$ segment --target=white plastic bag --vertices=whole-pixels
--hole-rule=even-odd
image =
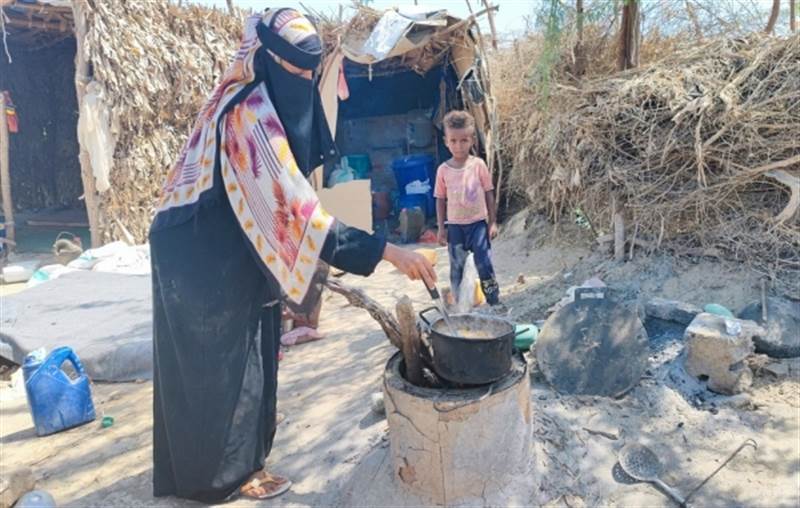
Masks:
[[[406,194],[410,195],[415,194],[425,194],[432,190],[428,179],[424,180],[426,181],[416,180],[406,185]]]

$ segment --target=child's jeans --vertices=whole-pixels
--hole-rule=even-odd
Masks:
[[[488,227],[486,221],[480,221],[469,225],[459,225],[451,224],[447,225],[448,250],[450,259],[450,270],[451,290],[454,296],[459,296],[459,287],[462,281],[465,264],[468,254],[472,251],[482,288],[487,301],[491,305],[499,304],[499,290],[491,260],[491,248]]]

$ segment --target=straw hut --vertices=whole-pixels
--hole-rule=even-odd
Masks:
[[[19,131],[8,136],[8,177],[2,180],[11,186],[3,201],[6,223],[12,223],[14,211],[34,224],[69,226],[88,221],[93,246],[114,239],[144,242],[163,177],[178,153],[199,107],[226,66],[240,36],[241,20],[224,12],[197,6],[180,7],[165,0],[0,0],[7,44],[0,52],[0,90],[7,90],[18,115]]]
[[[452,109],[468,109],[476,119],[478,140],[477,153],[486,158],[492,170],[497,159],[493,149],[494,106],[484,52],[476,20],[494,10],[484,10],[466,19],[453,18],[447,11],[411,7],[378,11],[361,5],[349,21],[332,19],[314,12],[310,13],[317,21],[325,43],[326,56],[320,84],[326,114],[343,158],[341,163],[318,172],[316,186],[334,188],[320,193],[325,208],[346,222],[368,229],[384,218],[378,202],[369,195],[389,194],[397,198],[394,209],[422,203],[407,198],[418,198],[428,182],[427,202],[424,206],[431,216],[433,211],[432,189],[436,166],[450,156],[442,141],[442,117]],[[337,173],[348,165],[360,180],[337,185]],[[414,166],[427,164],[427,172]],[[413,196],[408,195],[409,189],[420,193]]]
[[[180,6],[165,0],[0,0],[7,43],[0,61],[0,90],[8,91],[19,119],[19,131],[7,137],[3,200],[5,223],[10,226],[17,211],[19,223],[65,226],[87,222],[94,246],[116,239],[144,242],[163,178],[177,156],[199,108],[228,63],[241,35],[241,16],[193,5]],[[443,113],[452,108],[469,108],[477,119],[481,153],[493,164],[492,140],[493,108],[485,65],[474,16],[462,21],[443,12],[376,11],[361,7],[350,21],[333,21],[316,16],[325,40],[326,56],[321,83],[326,111],[344,155],[368,156],[372,170],[365,185],[343,202],[335,196],[325,196],[324,188],[335,166],[316,172],[315,184],[323,195],[323,203],[346,221],[356,211],[355,224],[371,228],[371,191],[398,190],[391,171],[392,162],[403,155],[426,153],[439,162],[447,155],[437,135]],[[342,87],[348,87],[349,97],[341,96]]]

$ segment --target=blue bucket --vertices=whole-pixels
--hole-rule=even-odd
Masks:
[[[90,381],[79,359],[70,347],[61,347],[53,350],[43,361],[31,354],[26,357],[22,367],[27,396],[37,435],[44,436],[87,423],[95,419],[95,411],[91,396]],[[66,361],[71,363],[78,376],[72,380],[61,368]]]
[[[400,193],[406,195],[406,186],[410,183],[417,181],[428,181],[432,188],[435,183],[432,178],[434,170],[434,160],[432,156],[427,154],[419,154],[415,155],[410,155],[393,161],[392,166]]]

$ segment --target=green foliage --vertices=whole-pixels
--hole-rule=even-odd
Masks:
[[[562,52],[562,45],[567,36],[575,31],[577,15],[573,1],[568,7],[563,0],[544,0],[536,16],[536,26],[543,34],[543,47],[539,58],[535,63],[529,77],[529,85],[537,91],[540,99],[540,107],[546,110],[555,74],[555,70]],[[614,16],[619,4],[610,0],[599,0],[585,3],[590,4],[584,8],[583,19],[584,25],[598,23]]]
[[[554,70],[559,58],[560,46],[566,11],[562,3],[558,0],[549,0],[544,3],[537,20],[544,30],[544,42],[542,51],[538,60],[535,65],[530,80],[531,87],[538,89],[540,98],[540,106],[546,107],[549,96]]]

